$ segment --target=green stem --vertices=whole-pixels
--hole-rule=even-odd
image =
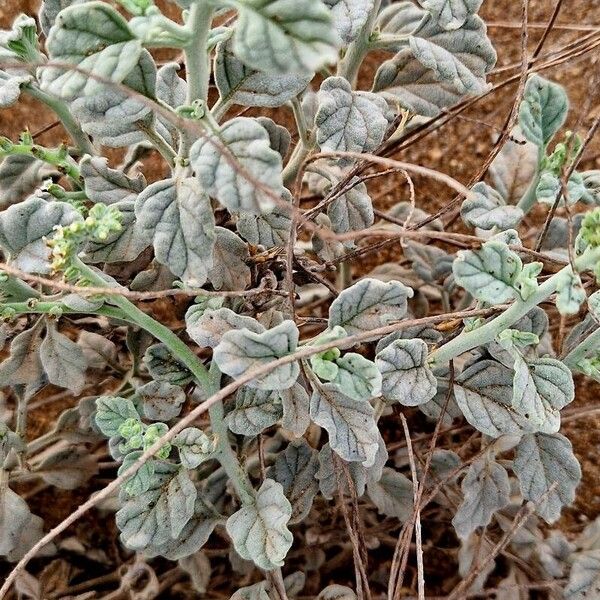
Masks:
[[[544,282],[527,300],[518,300],[500,315],[478,328],[468,332],[464,332],[446,344],[431,353],[429,361],[430,367],[433,368],[447,364],[454,358],[475,348],[493,341],[499,333],[509,328],[532,309],[552,295],[556,291],[565,272],[570,271],[572,266],[568,265]],[[575,260],[575,265],[578,271],[587,270],[600,260],[600,248],[595,248],[587,251]]]
[[[89,138],[83,131],[78,123],[72,116],[66,104],[62,101],[31,85],[26,85],[23,89],[26,93],[40,101],[53,110],[59,118],[64,127],[78,147],[82,154],[95,154],[96,152]]]
[[[540,147],[538,150],[538,167],[534,178],[517,204],[517,207],[522,209],[524,214],[527,214],[533,207],[536,203],[537,199],[536,193],[537,187],[539,183],[541,172],[539,167],[545,155],[545,147]]]
[[[184,50],[186,69],[186,76],[188,87],[187,104],[191,104],[196,100],[207,101],[210,72],[207,48],[207,44],[214,10],[213,6],[206,0],[198,0],[191,6],[187,26],[191,35],[191,42]]]
[[[349,46],[345,55],[338,65],[337,74],[347,79],[354,89],[356,86],[356,82],[359,69],[364,58],[370,49],[370,40],[372,32],[379,10],[381,0],[375,0],[373,8],[369,11],[369,17],[361,29],[357,37]]]
[[[309,147],[311,143],[310,140],[310,131],[306,120],[305,113],[297,96],[290,101],[296,123],[297,128],[301,142],[304,146]]]
[[[282,175],[284,185],[287,185],[293,182],[302,164],[313,147],[312,145],[306,145],[300,141],[294,150],[286,166],[283,170]]]
[[[40,301],[35,303],[24,302],[0,303],[0,311],[9,311],[15,316],[26,314],[53,314],[58,310],[63,314],[82,314],[82,310],[74,310],[59,302],[51,301]],[[103,306],[95,310],[85,311],[85,314],[95,314],[104,316],[135,324],[136,324],[118,309],[110,306]]]
[[[212,430],[216,437],[217,441],[217,447],[215,456],[231,480],[242,503],[246,504],[254,502],[254,490],[245,469],[241,465],[236,455],[230,446],[228,429],[224,419],[224,407],[221,400],[209,407],[209,413]],[[221,373],[213,359],[210,366],[210,374],[212,385],[212,393],[216,393],[220,388]]]
[[[192,350],[172,331],[141,310],[125,297],[114,293],[110,298],[110,302],[118,307],[130,320],[144,329],[167,346],[171,353],[183,364],[188,368],[206,393],[212,391],[212,382],[208,371]],[[75,263],[81,274],[95,286],[102,287],[107,287],[106,281],[96,272],[76,258]],[[110,295],[110,288],[107,288],[107,295]]]
[[[158,133],[154,127],[143,124],[141,122],[136,125],[145,134],[148,139],[154,146],[171,167],[175,166],[176,153],[163,137]]]

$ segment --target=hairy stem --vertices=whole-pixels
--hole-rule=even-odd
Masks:
[[[353,88],[355,88],[359,69],[364,58],[370,49],[370,40],[373,28],[378,14],[381,1],[375,0],[374,4],[365,23],[361,29],[356,39],[350,44],[344,57],[339,63],[338,67],[337,74],[345,78],[349,81]]]
[[[207,46],[207,41],[210,30],[214,8],[207,0],[198,0],[192,4],[187,24],[191,35],[191,42],[184,50],[186,69],[186,77],[188,86],[187,103],[190,104],[196,100],[207,101],[210,73]]]
[[[77,145],[82,154],[96,154],[95,150],[89,138],[83,131],[80,126],[71,114],[66,104],[62,101],[31,85],[27,85],[23,89],[26,93],[40,101],[54,111],[73,140]]]
[[[187,367],[194,376],[205,393],[209,394],[212,390],[212,383],[208,371],[192,350],[172,331],[141,310],[126,298],[115,294],[111,296],[110,302],[115,305],[131,320],[166,345],[175,358]],[[107,294],[110,295],[110,288],[108,288],[105,280],[93,270],[76,258],[76,265],[83,276],[95,285],[107,287]]]
[[[517,300],[506,311],[475,330],[464,332],[440,348],[431,353],[429,362],[432,368],[444,365],[454,358],[477,347],[493,341],[499,333],[509,328],[536,306],[550,297],[556,290],[565,273],[571,270],[572,266],[568,265],[547,280],[526,300]],[[600,260],[600,248],[595,248],[587,251],[575,260],[575,265],[578,270],[587,270]]]

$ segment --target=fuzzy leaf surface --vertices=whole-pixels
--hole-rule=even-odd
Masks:
[[[578,461],[573,452],[571,443],[566,437],[557,433],[552,434],[538,433],[533,435],[525,435],[517,446],[513,469],[519,480],[521,492],[526,500],[530,500],[537,503],[536,511],[547,523],[554,523],[560,516],[562,507],[571,504],[575,498],[575,491],[581,479],[581,468]],[[555,482],[556,486],[545,499],[541,500]]]
[[[128,548],[142,550],[149,546],[156,546],[177,538],[193,515],[197,491],[185,469],[179,469],[171,464],[157,461],[154,475],[150,481],[150,488],[138,496],[126,500],[116,515],[116,521],[121,533],[121,539]]]
[[[511,401],[513,389],[513,377],[512,370],[502,364],[489,360],[483,360],[469,367],[457,378],[454,389],[456,400],[467,421],[480,432],[495,438],[504,435],[519,434],[535,429],[525,416],[517,412],[511,405]]]
[[[496,62],[496,54],[487,36],[485,24],[477,15],[470,15],[460,28],[452,31],[447,31],[433,19],[427,20],[420,25],[409,39],[409,43],[402,46],[394,57],[384,62],[376,72],[373,90],[400,101],[402,105],[424,116],[433,117],[439,114],[441,108],[454,104],[465,95],[479,94],[486,89],[485,78]]]
[[[246,106],[273,108],[284,104],[302,92],[309,82],[311,77],[298,73],[261,72],[245,65],[234,53],[232,38],[217,44],[214,68],[215,80],[221,100],[226,103],[230,102]]]
[[[256,493],[255,502],[244,505],[226,521],[226,529],[234,544],[236,550],[242,558],[253,561],[259,567],[266,570],[272,570],[283,565],[283,561],[293,541],[293,537],[287,526],[292,514],[292,506],[285,496],[281,484],[271,479],[266,478]]]
[[[345,395],[331,384],[323,384],[313,392],[310,403],[310,411],[311,419],[328,432],[330,447],[343,459],[352,462],[359,462],[368,467],[374,463],[378,448],[378,430],[375,422],[373,409],[366,399],[358,400]]]
[[[330,328],[338,325],[344,328],[350,335],[367,331],[387,325],[392,321],[401,319],[405,316],[407,308],[407,300],[413,296],[413,290],[398,281],[392,281],[385,283],[375,279],[366,278],[360,281],[345,290],[332,302],[329,312],[329,322]]]
[[[266,364],[290,354],[296,350],[299,333],[295,324],[289,320],[285,320],[280,325],[259,334],[245,329],[228,331],[223,337],[220,343],[214,350],[213,357],[222,372],[227,374],[234,378],[239,377],[249,369]],[[297,379],[299,372],[299,365],[295,362],[277,367],[267,374],[250,382],[248,386],[264,390],[283,389],[291,387]]]
[[[317,131],[317,140],[323,151],[370,152],[376,148],[382,141],[388,125],[386,114],[388,107],[384,99],[369,92],[357,92],[353,91],[349,82],[341,77],[330,77],[323,82],[318,93],[319,105],[315,120]]]
[[[479,527],[488,525],[494,513],[507,505],[510,500],[510,484],[507,470],[492,459],[482,459],[473,463],[469,468],[461,486],[464,498],[455,515],[452,522],[459,537],[466,538]]]
[[[250,67],[260,71],[272,73],[292,73],[311,74],[325,65],[333,63],[338,59],[337,48],[339,41],[333,26],[331,16],[326,6],[319,0],[302,0],[292,3],[282,0],[239,0],[237,4],[239,14],[233,38],[233,49],[238,58]]]
[[[534,74],[529,77],[527,81],[522,102],[519,109],[519,124],[524,136],[539,147],[545,147],[565,121],[569,106],[567,97],[563,87],[555,83],[549,81],[538,75]]]
[[[279,453],[274,464],[267,473],[268,477],[281,484],[285,495],[292,507],[292,512],[289,523],[293,524],[303,521],[310,511],[314,497],[318,490],[318,484],[316,476],[319,467],[318,454],[316,450],[312,449],[304,439],[291,441],[283,452]]]
[[[238,117],[228,121],[220,130],[218,137],[207,135],[196,141],[190,150],[190,161],[204,189],[231,211],[258,213],[270,211],[281,194],[283,186],[281,177],[282,163],[281,155],[270,147],[270,139],[267,131],[257,120],[244,117]]]
[[[388,402],[398,402],[406,406],[415,406],[426,403],[435,396],[437,389],[437,380],[427,365],[427,345],[422,339],[397,339],[380,351],[376,357],[376,364],[382,375],[382,395]]]
[[[190,286],[200,286],[205,283],[212,264],[212,255],[215,238],[215,222],[209,200],[194,177],[183,179],[167,179],[148,186],[138,197],[136,201],[135,210],[141,235],[153,238],[156,259],[163,264]]]
[[[80,214],[69,204],[57,201],[47,202],[42,198],[37,196],[32,196],[23,202],[11,206],[0,214],[0,245],[10,258],[12,266],[27,272],[46,274],[50,271],[49,259],[50,251],[43,238],[52,238],[54,227],[58,225],[67,225],[77,220],[81,220]]]

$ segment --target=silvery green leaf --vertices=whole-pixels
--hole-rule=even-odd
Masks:
[[[556,297],[556,305],[558,310],[561,315],[573,315],[578,313],[582,304],[586,300],[587,296],[582,284],[579,274],[575,273],[571,270],[565,270],[561,275],[557,286]]]
[[[187,84],[185,80],[180,77],[177,73],[180,67],[176,61],[162,65],[157,71],[156,90],[157,97],[172,108],[177,108],[185,103],[187,90]]]
[[[43,0],[40,6],[39,13],[39,18],[42,30],[45,35],[48,36],[49,32],[55,21],[58,14],[64,9],[74,4],[79,4],[88,0]]]
[[[81,220],[81,215],[69,204],[57,201],[47,202],[41,197],[33,196],[22,202],[11,206],[0,214],[0,245],[10,259],[12,266],[27,272],[48,273],[50,268],[48,259],[50,251],[44,238],[51,238],[56,225],[67,225],[77,220]]]
[[[261,333],[255,333],[246,329],[229,331],[223,337],[220,344],[214,349],[213,357],[222,372],[235,378],[239,377],[251,368],[264,365],[295,352],[297,346],[299,333],[294,321],[286,320],[279,325]],[[249,382],[248,386],[264,390],[274,390],[290,388],[298,378],[299,370],[298,362],[292,362],[275,368],[267,374]]]
[[[284,104],[302,92],[310,81],[310,76],[299,73],[262,72],[245,65],[234,53],[232,38],[217,44],[214,68],[215,80],[221,100],[226,105],[230,102],[244,106],[267,107],[273,108]]]
[[[430,419],[436,421],[442,418],[442,424],[446,426],[450,426],[454,420],[462,417],[462,413],[457,403],[453,391],[448,400],[449,384],[449,380],[438,376],[437,391],[434,397],[429,401],[423,404],[419,405],[419,410]]]
[[[274,465],[267,471],[267,477],[281,484],[285,495],[292,507],[292,511],[289,523],[293,524],[303,521],[309,513],[319,486],[316,478],[316,474],[319,468],[318,454],[303,438],[289,443],[285,450],[278,455]]]
[[[386,115],[388,108],[387,104],[383,98],[369,92],[355,92],[348,81],[341,77],[330,77],[322,83],[318,93],[319,105],[315,120],[317,141],[323,151],[371,152],[382,142],[388,126]]]
[[[443,335],[437,330],[427,325],[416,325],[409,327],[403,328],[384,337],[376,343],[376,352],[378,353],[395,341],[401,339],[405,339],[410,340],[418,338],[431,345],[437,344],[443,339]]]
[[[31,75],[7,72],[3,70],[0,70],[0,108],[2,109],[7,108],[15,104],[19,98],[21,93],[21,86],[32,81],[33,77]]]
[[[573,453],[572,446],[568,439],[559,433],[550,434],[538,433],[524,436],[517,447],[513,465],[513,469],[519,480],[521,492],[526,500],[530,500],[536,503],[536,512],[550,524],[559,518],[563,506],[571,504],[575,498],[575,491],[581,479],[581,469],[578,461]],[[557,486],[541,501],[556,481]]]
[[[561,578],[565,576],[565,572],[572,556],[576,548],[575,544],[569,542],[562,532],[552,532],[542,544],[538,551],[540,562],[546,574],[554,578]]]
[[[407,477],[391,468],[385,467],[379,481],[369,481],[367,484],[367,490],[368,494],[380,513],[386,516],[398,518],[401,522],[405,522],[412,516],[414,499],[413,483]]]
[[[445,278],[451,273],[453,259],[451,255],[436,246],[423,244],[411,240],[407,240],[404,247],[404,254],[411,262],[412,268],[418,277],[428,283],[434,283]]]
[[[46,335],[40,346],[39,353],[41,362],[48,377],[49,382],[60,387],[67,388],[75,394],[79,394],[84,387],[87,364],[82,349],[74,342],[57,330],[55,321],[49,319],[46,324]]]
[[[128,177],[124,172],[108,167],[108,160],[104,157],[86,155],[79,163],[81,175],[84,181],[84,188],[88,199],[95,203],[99,202],[108,205],[124,201],[134,201],[139,193],[144,189],[146,182],[144,176],[140,173],[134,178]]]
[[[426,20],[409,39],[409,44],[403,46],[394,58],[386,61],[380,66],[375,76],[373,91],[382,93],[400,102],[406,107],[423,116],[432,117],[438,115],[441,108],[454,104],[466,94],[479,94],[486,89],[485,78],[496,62],[496,54],[486,34],[486,27],[482,20],[475,15],[470,15],[460,29],[453,31],[446,31],[433,20]]]
[[[280,203],[275,206],[271,212],[264,214],[255,215],[247,213],[242,213],[236,224],[237,229],[241,236],[250,243],[256,245],[261,245],[266,248],[270,248],[287,244],[291,227],[292,207],[292,196],[286,188],[281,197]]]
[[[564,591],[564,598],[567,600],[588,600],[597,596],[600,592],[600,548],[583,552],[575,557],[571,570],[568,583]]]
[[[152,381],[143,385],[136,389],[136,396],[140,399],[143,414],[148,420],[166,422],[171,420],[179,415],[186,398],[185,394],[181,388],[166,382]]]
[[[331,228],[336,233],[343,233],[369,228],[374,222],[374,215],[372,201],[367,191],[366,185],[360,182],[345,193],[339,196],[327,206],[327,215],[331,222]]]
[[[180,534],[175,538],[158,545],[152,545],[145,548],[144,555],[150,557],[160,555],[170,560],[175,561],[195,553],[205,544],[215,527],[221,519],[219,514],[210,503],[210,501],[204,499],[198,494],[195,502],[193,515],[184,527]]]
[[[573,400],[575,395],[573,379],[571,372],[563,363],[555,359],[548,357],[526,360],[516,351],[515,356],[512,406],[521,414],[525,415],[534,426],[544,433],[555,433],[560,428],[560,420],[559,411]]]
[[[476,14],[481,6],[483,0],[418,0],[419,4],[426,10],[431,13],[435,20],[446,30],[453,30],[458,29],[465,23],[469,16]]]
[[[511,138],[504,145],[490,166],[490,174],[495,188],[500,194],[507,205],[515,205],[523,197],[538,171],[539,153],[537,146],[528,140],[524,139],[520,129],[517,125],[512,131]]]
[[[267,590],[271,588],[268,583],[263,581],[239,589],[231,596],[229,600],[272,600]]]
[[[84,252],[85,261],[92,264],[103,262],[108,263],[132,261],[139,256],[142,251],[150,245],[152,241],[137,225],[134,201],[122,201],[111,205],[121,213],[121,230],[108,235],[105,240],[91,240],[85,245]]]
[[[257,120],[265,129],[269,135],[270,147],[281,155],[284,160],[288,152],[291,141],[291,136],[287,128],[277,124],[270,118],[263,116],[258,116]]]
[[[157,381],[169,383],[182,386],[192,381],[193,377],[190,371],[172,355],[164,344],[156,344],[149,347],[144,354],[143,361],[153,379]]]
[[[136,96],[139,94],[151,100],[155,99],[156,85],[156,66],[148,50],[142,50],[137,63],[121,83],[121,85],[138,93],[134,95],[126,90],[106,87],[92,94],[84,96],[78,96],[70,105],[73,114],[80,122],[84,131],[93,137],[95,141],[109,147],[122,147],[144,142],[148,139],[141,129],[149,127],[154,123],[154,117],[150,101],[145,101]],[[169,133],[157,122],[157,129],[169,142]]]
[[[336,376],[331,381],[331,383],[337,385],[343,393],[355,399],[362,400],[374,397],[379,395],[381,391],[382,377],[376,365],[371,361],[359,354],[350,352],[337,359],[335,363],[338,368]]]
[[[146,269],[137,273],[133,278],[129,286],[132,291],[157,291],[172,288],[176,277],[170,272],[168,268],[153,260]]]
[[[375,363],[382,375],[382,396],[389,402],[398,402],[406,406],[415,406],[426,403],[435,396],[437,388],[437,380],[427,365],[427,345],[422,339],[405,340],[400,338],[387,346],[376,355]]]
[[[464,498],[457,511],[452,521],[458,536],[464,539],[469,537],[478,527],[487,526],[495,512],[505,507],[510,501],[510,484],[508,474],[504,467],[488,457],[476,461],[469,468],[461,486]]]
[[[524,415],[519,414],[511,405],[513,377],[512,370],[501,364],[491,360],[485,360],[476,363],[468,368],[456,379],[454,391],[457,402],[467,421],[480,432],[495,438],[505,435],[518,434],[533,430],[533,426]]]
[[[105,80],[120,84],[136,65],[142,52],[141,42],[135,39],[123,17],[110,5],[98,2],[71,5],[60,12],[49,34],[46,45],[50,59],[58,63],[66,63],[75,66],[77,70],[60,67],[39,67],[39,76],[42,88],[49,93],[61,97],[66,100],[73,100],[77,97],[88,96],[104,90]]]
[[[264,430],[278,422],[283,412],[278,392],[251,388],[243,386],[235,394],[235,407],[226,415],[226,422],[230,430],[238,434],[248,436],[256,436]]]
[[[519,124],[524,136],[539,147],[545,147],[565,121],[569,106],[567,95],[562,87],[534,73],[528,78],[519,111]]]
[[[236,117],[226,122],[219,132],[218,137],[206,135],[195,142],[190,151],[190,161],[205,191],[215,198],[231,211],[260,213],[270,211],[276,203],[274,199],[281,195],[283,186],[281,177],[282,165],[281,155],[270,147],[269,135],[265,129],[257,120],[244,117]]]
[[[537,201],[552,206],[560,196],[558,206],[573,205],[582,198],[586,192],[586,190],[582,176],[576,172],[572,174],[567,183],[567,195],[568,199],[566,203],[562,191],[560,179],[553,172],[547,171],[541,174],[536,190],[536,197]]]
[[[121,533],[121,539],[125,546],[134,550],[143,550],[149,546],[158,546],[178,537],[193,515],[197,491],[186,470],[162,461],[156,461],[154,474],[150,481],[150,487],[140,495],[127,499],[116,514],[116,521]]]
[[[0,504],[0,556],[7,557],[7,559],[13,561],[17,560],[40,538],[42,533],[41,528],[34,519],[40,519],[31,513],[27,504],[19,495],[9,488],[4,488]],[[22,545],[22,538],[24,530],[29,527],[39,530],[40,535],[24,548]],[[19,554],[21,556],[13,556]]]
[[[283,561],[293,541],[293,537],[287,526],[292,513],[292,506],[285,496],[281,484],[267,478],[256,493],[255,501],[244,505],[226,521],[226,529],[233,542],[235,548],[242,558],[253,561],[259,567],[266,570],[270,570],[283,565]]]
[[[408,35],[415,31],[427,13],[413,2],[408,0],[402,0],[386,6],[381,10],[377,18],[376,27],[382,34],[390,34],[395,36]],[[400,49],[401,44],[397,44],[398,47],[392,48],[396,51]]]
[[[392,281],[385,283],[375,279],[366,278],[343,291],[331,304],[329,312],[329,326],[333,327],[337,325],[341,326],[351,335],[375,329],[386,325],[395,320],[400,320],[405,316],[407,308],[407,299],[413,297],[413,290],[398,281]]]
[[[279,392],[283,410],[283,415],[281,423],[282,427],[298,437],[303,435],[310,423],[310,399],[305,389],[300,383],[296,382],[293,386],[285,390]]]
[[[213,265],[208,274],[209,280],[216,290],[243,290],[251,283],[251,274],[250,267],[245,263],[249,256],[248,246],[233,232],[218,225],[215,229],[216,237],[213,252]]]
[[[600,205],[600,170],[589,170],[581,173],[582,180],[584,187],[584,193],[580,199],[587,204],[596,205],[596,206]]]
[[[228,308],[220,308],[216,310],[206,310],[202,305],[192,305],[185,314],[186,330],[191,339],[195,341],[200,347],[206,347],[215,348],[221,342],[223,335],[229,331],[234,330],[246,329],[256,333],[262,333],[266,329],[254,318],[237,314]]]
[[[139,420],[140,418],[132,401],[128,398],[105,396],[99,396],[95,402],[96,406],[95,423],[102,433],[108,437],[119,436],[119,428],[126,420],[131,419]]]
[[[334,25],[337,32],[345,47],[355,40],[373,8],[373,0],[324,0],[324,4],[329,7]]]
[[[491,230],[495,228],[502,230],[510,229],[518,226],[523,216],[523,211],[519,208],[515,206],[507,206],[499,193],[495,190],[483,182],[479,182],[472,188],[475,198],[466,198],[461,207],[461,217],[466,224],[475,227],[486,230]]]
[[[237,4],[238,16],[233,39],[233,51],[242,62],[260,71],[274,73],[300,73],[311,74],[327,64],[332,64],[338,60],[337,46],[339,41],[335,32],[330,14],[326,6],[319,0],[300,0],[292,4],[283,0],[238,0]]]
[[[50,166],[43,162],[28,155],[9,155],[4,158],[0,164],[0,210],[4,210],[13,204],[20,202],[26,198],[26,196],[35,190],[43,180],[51,175],[55,172],[55,168]]]
[[[492,240],[487,242],[478,250],[459,251],[453,265],[453,271],[456,283],[464,288],[478,300],[494,304],[500,303],[518,297],[517,281],[522,269],[522,262],[518,255],[510,250],[506,244]]]
[[[460,548],[458,554],[458,573],[460,577],[466,577],[476,565],[479,565],[485,556],[489,555],[493,550],[493,542],[486,536],[473,534],[468,538],[460,541]],[[495,569],[497,563],[493,560],[488,562],[485,566],[478,568],[479,573],[475,579],[470,589],[472,592],[479,592],[483,590],[487,579]]]
[[[368,479],[367,475],[368,471],[363,465],[357,462],[349,462],[345,461],[334,454],[329,443],[325,443],[319,452],[319,468],[315,476],[319,483],[319,489],[323,497],[330,500],[338,495],[338,488],[343,493],[347,495],[352,495],[355,493],[357,497],[361,497],[365,491]],[[350,483],[344,471],[345,469],[349,472]],[[353,493],[349,489],[349,482],[354,488]],[[345,463],[344,469],[339,468],[341,462]]]
[[[122,486],[122,488],[128,497],[138,496],[151,488],[152,480],[154,473],[154,460],[148,460],[132,475],[126,479]],[[123,457],[123,461],[118,470],[118,476],[124,473],[142,456],[143,452],[142,450],[130,452]]]
[[[316,600],[356,600],[357,596],[351,588],[337,584],[333,584],[328,586],[321,591]]]
[[[191,555],[183,558],[178,561],[178,566],[190,577],[190,581],[192,585],[192,589],[200,594],[206,594],[210,583],[212,571],[210,560],[204,551],[199,551]]]
[[[170,271],[182,279],[186,285],[198,287],[205,283],[212,264],[212,255],[215,236],[215,225],[213,212],[209,200],[196,180],[192,177],[181,179],[166,179],[150,185],[136,198],[135,211],[140,234],[153,239],[156,259],[161,263],[169,267]]]
[[[358,400],[341,393],[333,384],[322,384],[313,392],[310,402],[310,415],[312,420],[327,431],[329,436],[329,443],[333,451],[349,462],[359,462],[368,467],[374,464],[378,448],[378,431],[373,410],[367,399]]]
[[[182,464],[185,468],[192,469],[196,468],[206,460],[210,459],[215,449],[214,440],[210,439],[208,435],[198,428],[192,427],[184,429],[173,438],[173,445],[178,448],[179,456]]]
[[[27,385],[34,389],[41,387],[45,382],[44,371],[39,355],[39,350],[42,341],[40,336],[41,322],[40,324],[24,331],[15,336],[10,343],[9,355],[0,364],[0,379],[3,385]]]

